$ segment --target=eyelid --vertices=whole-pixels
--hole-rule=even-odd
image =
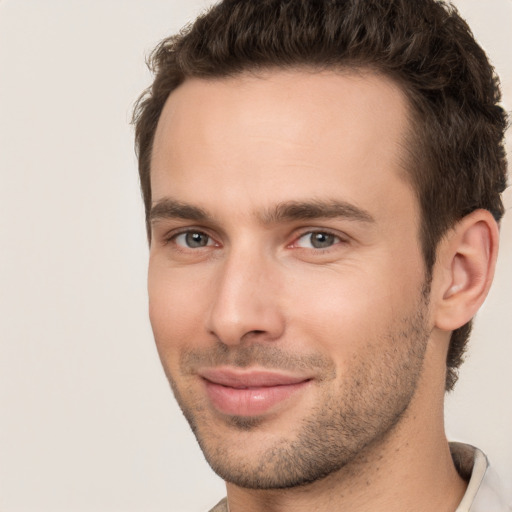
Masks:
[[[306,227],[295,231],[292,237],[292,241],[286,245],[289,248],[295,248],[307,250],[309,249],[317,252],[326,251],[335,246],[342,244],[348,244],[352,238],[345,233],[334,229],[322,227]],[[203,247],[210,247],[215,246],[219,247],[223,245],[219,240],[218,235],[212,234],[211,229],[201,226],[188,225],[170,229],[164,232],[159,237],[163,245],[171,243],[180,235],[188,233],[201,233],[205,235],[214,242],[212,245],[208,245]],[[303,237],[315,233],[324,233],[335,237],[339,240],[331,246],[323,249],[300,247],[295,244]],[[185,246],[174,244],[186,250]],[[196,251],[197,249],[189,248]]]
[[[184,250],[190,249],[196,251],[199,249],[197,248],[193,249],[176,243],[175,241],[178,236],[189,233],[198,233],[203,234],[213,241],[213,244],[205,246],[203,248],[222,245],[218,241],[216,237],[211,234],[210,230],[202,227],[192,226],[183,226],[183,227],[172,229],[165,233],[162,237],[162,241],[164,245],[172,243]]]
[[[345,234],[333,229],[318,227],[312,227],[310,228],[305,228],[295,235],[292,242],[287,246],[289,247],[308,250],[313,250],[317,252],[326,251],[340,244],[344,244],[349,243],[350,237]],[[320,233],[332,236],[338,239],[333,245],[325,248],[313,248],[301,247],[296,245],[299,240],[305,236],[314,234],[316,233]]]
[[[175,244],[186,249],[190,249],[197,250],[207,247],[211,247],[216,245],[214,239],[206,233],[197,231],[193,231],[189,232],[184,232],[174,235],[173,239]],[[205,245],[200,245],[196,247],[192,247],[188,245],[187,240],[187,236],[191,234],[198,235],[207,239]],[[179,240],[183,237],[183,241]]]

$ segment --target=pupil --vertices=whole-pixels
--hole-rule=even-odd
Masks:
[[[313,247],[318,248],[323,248],[328,247],[332,244],[334,239],[334,235],[329,234],[325,233],[314,233],[312,239],[312,243]]]
[[[186,238],[187,245],[190,247],[202,247],[207,245],[207,238],[204,234],[195,232],[197,233],[187,233]]]

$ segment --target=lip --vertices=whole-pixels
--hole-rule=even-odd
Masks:
[[[225,415],[250,416],[257,416],[271,411],[306,387],[310,384],[311,378],[302,376],[296,376],[267,371],[237,371],[229,369],[203,369],[199,374],[205,385],[207,395],[214,408]]]

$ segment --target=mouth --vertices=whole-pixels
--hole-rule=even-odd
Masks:
[[[295,376],[266,371],[240,371],[225,368],[221,369],[205,369],[199,372],[205,386],[207,396],[212,406],[219,412],[227,415],[248,417],[261,415],[273,411],[296,395],[307,387],[312,379],[304,376]]]

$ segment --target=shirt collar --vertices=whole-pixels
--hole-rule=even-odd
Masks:
[[[512,510],[506,503],[502,489],[501,490],[499,479],[490,466],[486,455],[480,450],[472,446],[460,443],[450,443],[450,449],[454,463],[461,477],[468,481],[468,486],[463,498],[455,512],[488,512],[492,510],[494,512],[511,512]]]

